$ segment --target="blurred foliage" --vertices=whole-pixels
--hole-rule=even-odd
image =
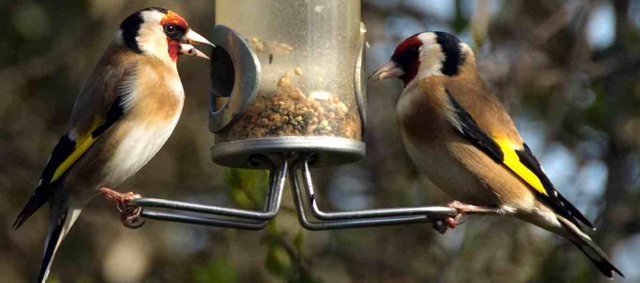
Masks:
[[[224,282],[233,283],[237,282],[237,278],[236,273],[234,266],[230,265],[226,258],[221,257],[211,261],[208,265],[194,267],[193,271],[195,280],[195,282],[202,283],[213,283]]]
[[[242,208],[254,210],[261,207],[265,200],[268,187],[269,186],[268,171],[260,170],[247,170],[231,168],[225,168],[225,183],[229,185],[232,198],[237,205]]]
[[[640,162],[640,2],[636,0],[612,0],[480,1],[363,0],[362,16],[367,28],[369,74],[388,59],[396,44],[408,36],[428,29],[455,32],[476,51],[480,70],[514,118],[525,139],[547,170],[556,187],[596,223],[595,239],[628,276],[618,282],[640,282]],[[290,195],[285,192],[282,210],[263,232],[245,231],[150,221],[140,230],[123,229],[111,203],[98,198],[87,207],[58,252],[49,282],[125,283],[130,282],[567,282],[599,282],[604,280],[576,247],[533,226],[511,218],[468,217],[465,224],[441,237],[426,225],[311,232],[302,229],[297,222]],[[141,0],[137,1],[69,0],[61,1],[12,0],[0,2],[0,125],[0,183],[6,195],[0,199],[0,282],[34,282],[39,267],[47,220],[47,208],[37,213],[17,232],[10,228],[20,208],[28,200],[48,155],[63,132],[76,96],[122,20],[132,12],[147,6],[164,6],[181,14],[195,31],[207,36],[214,18],[212,1]],[[211,163],[209,149],[215,141],[207,126],[209,65],[203,60],[180,58],[179,69],[187,97],[178,128],[156,157],[118,190],[135,191],[145,196],[256,210],[263,206],[268,180],[267,172],[223,168]],[[313,171],[319,205],[326,211],[443,204],[450,200],[419,173],[408,158],[398,136],[394,107],[401,85],[397,82],[378,82],[368,86],[367,156],[362,161],[344,166]],[[603,10],[612,12],[611,24],[595,24],[596,29],[613,29],[614,40],[598,48],[588,37],[593,16]]]

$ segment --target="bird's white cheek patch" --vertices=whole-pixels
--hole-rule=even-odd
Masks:
[[[442,75],[441,69],[443,60],[444,62],[445,56],[440,46],[437,42],[437,35],[433,33],[423,33],[417,37],[422,41],[423,45],[420,48],[420,68],[417,77],[420,78],[425,78],[434,75]]]

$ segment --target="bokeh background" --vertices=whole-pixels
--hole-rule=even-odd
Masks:
[[[456,33],[476,50],[481,73],[510,112],[522,134],[560,191],[598,225],[593,237],[628,277],[617,282],[640,282],[640,161],[640,1],[525,0],[504,1],[362,0],[362,16],[368,30],[368,73],[384,63],[401,40],[423,30],[440,30]],[[465,224],[443,236],[424,225],[318,232],[305,231],[297,223],[289,192],[285,192],[284,209],[265,231],[252,232],[149,221],[141,230],[123,228],[113,204],[99,197],[90,203],[59,250],[48,282],[88,283],[167,282],[598,282],[605,279],[573,245],[532,225],[508,218],[467,216]],[[213,0],[170,1],[80,0],[51,1],[3,0],[0,4],[0,183],[4,197],[0,198],[0,282],[33,282],[37,277],[48,219],[46,207],[32,217],[22,228],[15,232],[10,227],[32,191],[49,154],[62,133],[74,100],[122,20],[137,9],[161,5],[182,14],[196,31],[207,35],[214,21]],[[208,62],[192,58],[182,58],[178,65],[187,96],[184,112],[178,127],[163,149],[145,168],[118,189],[148,196],[254,209],[261,200],[266,181],[264,172],[229,170],[210,163],[209,147],[214,143],[207,124]],[[323,209],[338,210],[443,204],[450,200],[419,174],[404,151],[395,122],[395,101],[402,83],[388,81],[368,84],[369,127],[366,133],[367,157],[355,164],[314,172],[323,179],[317,184]]]

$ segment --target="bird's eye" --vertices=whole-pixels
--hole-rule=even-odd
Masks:
[[[176,30],[176,26],[172,24],[168,24],[164,25],[164,31],[169,35],[173,34]]]

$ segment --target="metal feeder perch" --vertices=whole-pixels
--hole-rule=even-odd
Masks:
[[[210,131],[215,133],[216,143],[211,149],[212,162],[223,166],[270,170],[269,188],[263,211],[251,211],[158,199],[144,198],[131,201],[130,206],[153,207],[181,211],[188,213],[163,212],[144,209],[141,216],[145,218],[231,228],[255,230],[263,229],[278,213],[287,176],[289,176],[295,205],[301,225],[308,230],[319,230],[392,225],[433,221],[435,217],[455,216],[457,210],[447,207],[426,207],[383,209],[327,213],[320,210],[315,197],[310,168],[332,166],[354,162],[365,156],[365,144],[360,140],[366,127],[366,80],[364,64],[366,30],[360,19],[360,1],[310,0],[281,0],[265,5],[263,0],[217,0],[215,9],[217,25],[212,29],[210,41],[217,46],[211,53]],[[311,210],[314,220],[307,219],[307,210]]]

